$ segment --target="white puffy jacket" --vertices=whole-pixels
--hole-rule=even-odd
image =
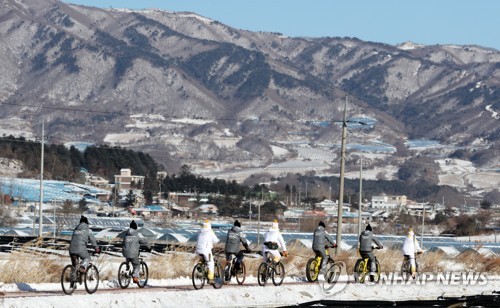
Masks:
[[[273,229],[271,229],[265,233],[265,242],[274,242],[278,243],[282,250],[285,251],[287,250],[282,234],[278,231],[280,230]],[[266,248],[264,244],[264,249],[268,251],[267,246]]]
[[[414,236],[407,236],[404,241],[402,250],[404,255],[408,255],[412,258],[415,254],[416,253],[421,251],[421,249],[418,242]]]
[[[212,248],[213,248],[213,244],[217,243],[219,240],[215,234],[214,233],[212,229],[208,228],[202,228],[202,229],[198,236],[196,246],[196,253],[199,254],[203,254],[211,252]]]

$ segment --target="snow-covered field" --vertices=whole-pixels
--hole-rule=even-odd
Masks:
[[[272,307],[308,302],[323,299],[332,300],[414,300],[435,299],[440,296],[460,296],[464,295],[487,294],[500,289],[500,280],[490,280],[485,284],[465,285],[461,284],[447,285],[442,283],[428,282],[421,284],[414,282],[407,284],[401,282],[396,285],[391,285],[384,283],[373,285],[367,284],[343,283],[343,290],[331,295],[325,294],[320,283],[302,284],[286,284],[294,281],[288,277],[282,286],[276,287],[271,284],[264,287],[256,286],[240,286],[233,284],[217,289],[207,286],[201,290],[194,290],[188,277],[171,280],[151,280],[145,289],[139,290],[134,286],[129,289],[112,292],[109,288],[116,288],[116,281],[105,281],[100,285],[97,293],[91,295],[80,292],[70,296],[62,294],[60,284],[6,284],[0,285],[0,291],[5,294],[0,301],[4,307],[92,307],[96,308],[103,307],[235,307],[261,306]],[[25,291],[29,297],[9,298],[8,292]],[[49,296],[29,296],[34,292],[45,292],[49,292]],[[256,283],[255,277],[250,277],[246,280],[251,284]],[[181,289],[171,289],[172,285],[185,287]]]

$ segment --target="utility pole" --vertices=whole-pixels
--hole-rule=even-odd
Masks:
[[[250,200],[249,205],[249,226],[251,225],[252,213],[252,204]]]
[[[38,233],[39,237],[42,237],[42,231],[43,219],[42,215],[43,199],[43,184],[44,156],[44,122],[42,122],[42,126],[41,147],[41,157],[40,178],[40,197],[39,218],[39,231]]]
[[[161,206],[162,203],[161,202],[162,193],[161,195],[161,179],[159,182],[159,189],[158,202]]]
[[[342,125],[342,130],[341,153],[340,179],[338,211],[337,233],[336,244],[337,242],[336,252],[337,256],[341,251],[342,227],[343,205],[344,183],[345,154],[346,143],[347,133],[346,110],[347,102],[347,95],[345,101],[343,118]]]
[[[359,239],[361,232],[361,222],[362,216],[361,218],[362,202],[362,179],[363,161],[363,157],[361,153],[360,154],[360,174],[359,191],[359,195],[358,214],[358,249],[360,245]]]
[[[259,248],[260,244],[260,217],[261,207],[263,204],[263,183],[261,186],[261,203],[262,204],[258,205],[258,228],[257,245]]]
[[[54,240],[56,237],[56,206],[55,202],[51,202],[53,203],[53,223],[54,229],[53,227],[54,232],[53,230]]]
[[[329,191],[329,200],[333,201],[332,198],[332,185],[330,180]]]
[[[119,195],[117,191],[119,186],[119,182],[116,181],[116,177],[115,176],[114,199],[114,206],[112,208],[112,217],[114,217],[114,212],[118,205],[118,201],[117,199]]]
[[[425,207],[425,203],[426,202],[422,203],[423,208],[422,215],[422,227],[421,244],[421,249],[423,249],[424,237],[424,229]]]

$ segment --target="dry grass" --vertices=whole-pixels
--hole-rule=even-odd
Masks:
[[[1,265],[0,280],[5,283],[59,283],[61,272],[64,266],[70,263],[69,257],[36,252],[24,246],[21,250],[5,255]],[[449,265],[458,265],[464,269],[493,274],[500,274],[500,257],[486,257],[474,252],[464,253],[455,258],[448,258],[443,253],[429,252],[417,257],[421,272],[442,272],[450,270]],[[175,252],[168,252],[160,256],[151,256],[146,259],[149,266],[151,279],[170,279],[190,276],[193,268],[199,257],[193,253],[193,247],[184,247]],[[288,276],[305,277],[305,270],[308,259],[314,256],[312,250],[301,245],[288,246],[289,257],[282,259]],[[101,279],[106,280],[116,279],[118,264],[124,260],[119,257],[112,257],[104,254],[98,258],[94,258],[93,262],[99,268]],[[381,264],[382,272],[392,272],[399,271],[403,258],[400,250],[384,250],[374,252]],[[346,264],[348,273],[352,274],[355,262],[359,258],[358,254],[351,250],[341,252],[340,256],[333,256],[334,260],[341,261]],[[246,256],[245,261],[248,276],[256,276],[258,266],[262,261],[261,256],[255,257]],[[224,254],[215,255],[223,267],[225,264]]]
[[[7,257],[2,266],[2,271],[0,271],[0,281],[7,283],[30,282],[34,283],[53,282],[59,281],[62,269],[60,257],[54,255],[42,253],[36,251],[30,250],[30,247],[37,247],[41,244],[38,242],[33,243],[28,243],[22,246],[18,251],[14,251],[7,255]]]

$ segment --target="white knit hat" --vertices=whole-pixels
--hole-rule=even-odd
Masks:
[[[279,228],[278,221],[276,220],[274,220],[272,224],[272,225],[271,229],[275,230],[279,230]]]
[[[205,220],[203,224],[203,228],[210,229],[211,229],[211,224],[209,220]]]

